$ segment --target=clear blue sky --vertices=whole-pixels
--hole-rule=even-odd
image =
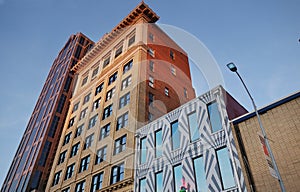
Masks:
[[[234,97],[250,110],[252,110],[251,104],[236,76],[228,71],[225,66],[228,62],[233,61],[238,65],[240,72],[254,97],[258,108],[300,90],[300,44],[298,40],[300,36],[300,0],[255,0],[249,1],[227,0],[191,0],[187,1],[177,0],[151,1],[145,1],[160,17],[159,23],[173,25],[183,29],[195,36],[206,45],[215,58],[224,77],[225,87]],[[136,0],[92,0],[88,1],[78,0],[50,0],[46,1],[30,0],[0,0],[0,63],[1,67],[0,86],[0,131],[0,183],[2,184],[23,133],[41,90],[52,63],[70,35],[78,32],[82,32],[95,41],[99,40],[104,33],[108,32],[130,12],[140,1]]]

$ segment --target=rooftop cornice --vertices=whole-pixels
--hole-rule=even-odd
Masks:
[[[82,68],[96,56],[106,47],[127,27],[129,27],[135,24],[140,18],[144,18],[148,23],[155,23],[159,18],[159,16],[143,1],[135,8],[109,33],[105,34],[94,46],[71,70],[76,72]]]

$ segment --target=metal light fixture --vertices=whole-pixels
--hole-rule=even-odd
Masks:
[[[263,126],[256,106],[254,100],[244,82],[237,70],[237,69],[236,65],[232,62],[231,62],[227,64],[227,66],[231,71],[236,73],[241,81],[249,96],[252,102],[252,104],[254,108],[259,124],[264,140],[268,151],[274,167],[274,169],[276,173],[280,186],[282,192],[285,192],[285,188],[281,177],[276,163],[271,148],[269,144],[268,138],[267,138],[265,130]]]

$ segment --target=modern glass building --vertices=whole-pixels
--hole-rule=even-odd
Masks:
[[[44,191],[50,172],[56,150],[69,106],[69,99],[71,98],[72,90],[72,85],[74,74],[71,69],[85,54],[94,43],[81,33],[71,36],[53,63],[47,78],[30,119],[24,133],[5,180],[1,189],[1,192],[32,191]]]

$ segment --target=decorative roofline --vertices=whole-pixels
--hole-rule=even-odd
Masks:
[[[134,25],[139,19],[143,17],[149,23],[155,23],[159,18],[159,16],[143,1],[135,8],[109,33],[105,34],[94,46],[71,70],[75,72],[79,70],[89,62],[97,55],[107,46],[127,27]]]

